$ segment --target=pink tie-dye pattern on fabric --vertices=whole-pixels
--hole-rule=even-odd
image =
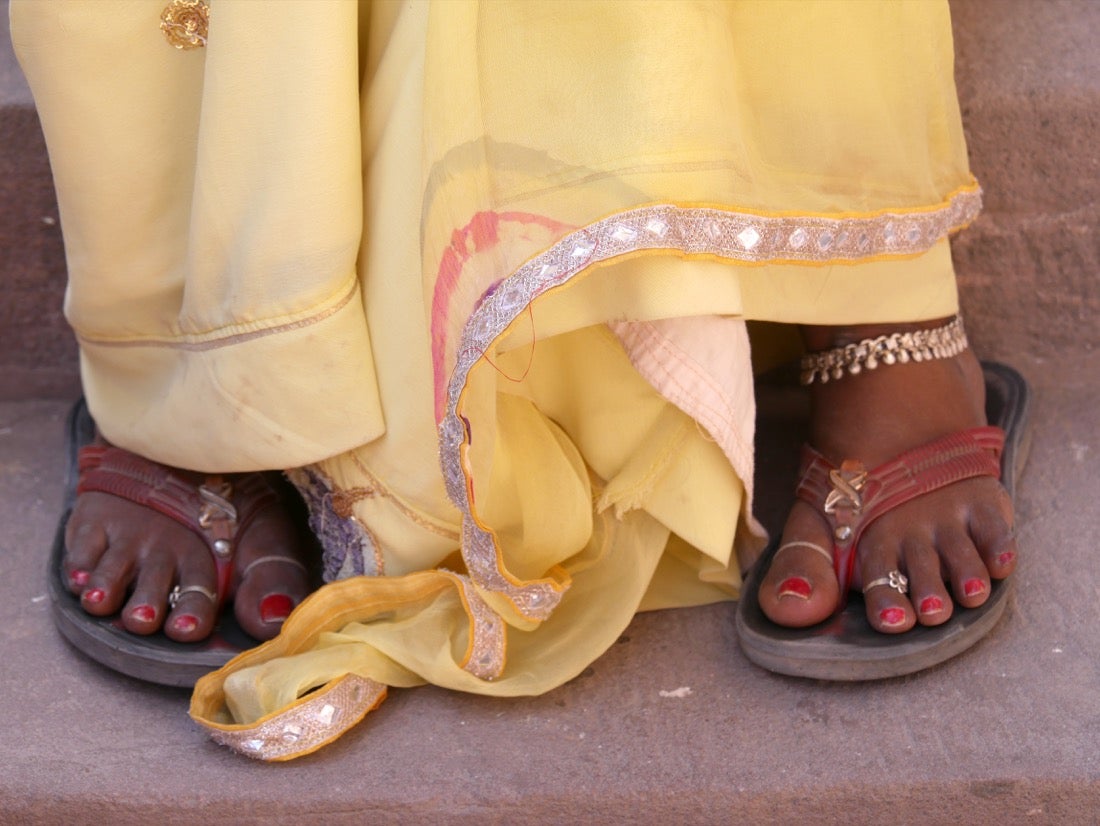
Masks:
[[[544,216],[529,213],[484,211],[477,213],[465,227],[455,230],[450,244],[442,255],[433,294],[431,312],[431,337],[436,421],[440,423],[445,413],[448,380],[456,362],[457,346],[467,319],[489,295],[527,260],[552,245],[575,228]]]

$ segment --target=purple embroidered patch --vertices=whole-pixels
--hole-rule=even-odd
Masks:
[[[378,576],[378,549],[371,535],[354,516],[344,517],[337,512],[334,502],[337,495],[330,480],[321,472],[311,466],[286,471],[286,476],[297,488],[309,508],[309,527],[320,541],[323,551],[323,579],[327,582],[359,575]]]

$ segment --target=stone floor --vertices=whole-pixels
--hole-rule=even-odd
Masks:
[[[576,681],[539,699],[495,700],[427,688],[397,691],[356,730],[315,755],[284,765],[256,764],[213,745],[186,716],[187,694],[114,676],[65,644],[52,626],[43,570],[60,498],[64,402],[34,400],[0,403],[0,627],[4,656],[0,750],[0,823],[94,822],[97,811],[110,811],[114,823],[295,822],[308,815],[326,823],[661,823],[786,822],[811,815],[814,823],[1094,823],[1100,802],[1100,588],[1096,586],[1093,539],[1100,512],[1094,462],[1100,449],[1100,389],[1077,371],[1045,363],[1021,365],[1036,385],[1033,448],[1018,500],[1024,556],[1007,616],[985,642],[951,662],[915,676],[872,684],[836,685],[773,676],[747,663],[737,649],[730,605],[640,615],[617,645]]]

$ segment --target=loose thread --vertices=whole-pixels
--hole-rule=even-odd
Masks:
[[[495,364],[493,360],[487,355],[483,354],[485,361],[504,378],[509,381],[517,384],[523,382],[527,377],[533,365],[534,351],[536,342],[532,303],[528,303],[526,307],[526,313],[530,320],[530,350],[528,362],[522,374],[517,378],[511,377]]]

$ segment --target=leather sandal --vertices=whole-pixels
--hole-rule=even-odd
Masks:
[[[232,612],[222,610],[236,588],[234,579],[236,540],[264,508],[285,504],[284,493],[272,475],[256,472],[223,477],[173,469],[97,440],[94,424],[82,399],[72,409],[68,422],[68,474],[65,503],[52,548],[48,580],[56,624],[64,637],[87,656],[119,672],[151,682],[175,686],[192,686],[200,676],[222,666],[238,653],[259,643],[239,627]],[[172,608],[181,595],[192,591],[201,592],[213,601],[219,616],[209,638],[195,643],[180,643],[159,632],[151,635],[136,635],[125,629],[119,616],[97,617],[84,612],[78,597],[65,588],[62,564],[65,551],[65,528],[78,495],[94,491],[117,496],[172,518],[204,540],[216,567],[216,591],[211,593],[205,587],[176,585],[168,597]],[[276,558],[306,570],[296,559]],[[263,557],[250,563],[250,567],[277,557]]]
[[[796,495],[816,508],[828,522],[833,535],[832,560],[842,595],[837,612],[824,622],[805,629],[777,625],[764,615],[758,600],[759,587],[777,553],[778,541],[769,545],[744,583],[736,621],[741,648],[751,661],[776,673],[839,681],[871,680],[904,675],[938,664],[971,647],[992,629],[1004,612],[1013,578],[992,582],[989,598],[980,607],[959,610],[941,626],[918,626],[899,635],[881,634],[868,624],[861,599],[849,599],[859,539],[872,522],[898,505],[964,479],[985,476],[999,478],[1011,496],[1026,457],[1026,423],[1030,392],[1020,374],[1003,364],[983,363],[989,426],[962,431],[910,450],[869,472],[859,461],[847,461],[836,467],[810,446],[804,448]],[[899,581],[874,582],[904,590],[905,578],[896,572]]]

